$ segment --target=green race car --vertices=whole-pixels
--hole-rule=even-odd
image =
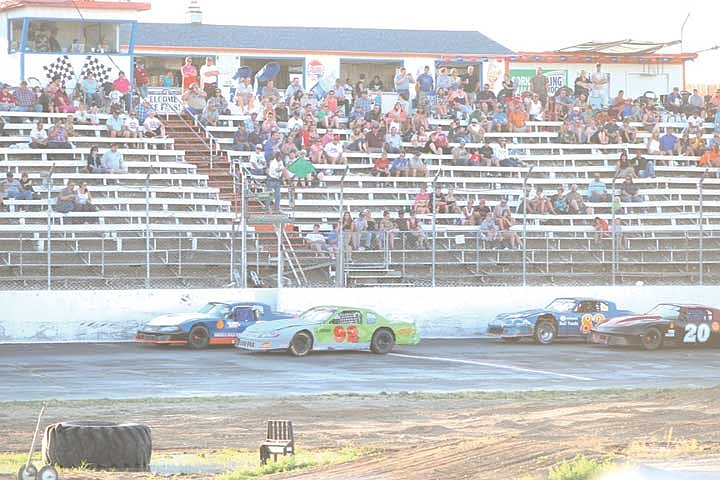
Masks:
[[[296,356],[303,356],[314,350],[368,350],[380,354],[389,353],[395,345],[407,345],[419,343],[420,339],[413,321],[391,321],[371,310],[362,308],[334,306],[319,306],[310,309],[295,318],[266,322],[258,322],[245,330],[237,339],[236,347],[243,350],[261,351],[286,350]]]

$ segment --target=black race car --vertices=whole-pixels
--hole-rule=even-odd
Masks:
[[[693,346],[720,346],[720,309],[692,304],[676,304],[664,303],[658,305],[645,314],[640,315],[617,317],[595,326],[592,330],[591,339],[593,343],[608,345],[622,345],[641,346],[647,350],[655,350],[668,343]]]

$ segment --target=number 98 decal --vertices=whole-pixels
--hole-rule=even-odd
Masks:
[[[605,317],[602,313],[592,314],[588,313],[583,315],[581,319],[581,332],[584,334],[589,334],[594,326],[602,323],[605,321]]]
[[[683,343],[706,343],[709,339],[711,335],[711,327],[707,324],[694,324],[690,323],[685,325],[685,335],[683,339]]]

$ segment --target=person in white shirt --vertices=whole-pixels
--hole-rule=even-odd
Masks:
[[[267,164],[262,144],[257,144],[255,150],[250,155],[248,160],[250,164],[250,172],[254,175],[264,175],[266,170]]]
[[[270,162],[268,169],[268,173],[267,184],[268,188],[272,190],[274,194],[274,211],[279,211],[280,203],[280,190],[282,183],[285,167],[279,155],[275,155]]]
[[[292,131],[297,125],[301,131],[304,125],[302,120],[300,117],[300,113],[299,111],[295,111],[292,116],[288,121],[288,122],[287,126],[289,131]]]
[[[529,119],[535,121],[539,121],[543,120],[543,105],[539,98],[538,94],[533,93],[530,101],[528,107],[528,111]]]
[[[324,148],[324,152],[327,159],[330,164],[345,163],[345,160],[343,156],[343,147],[339,140],[339,136],[336,135],[333,139],[333,141],[327,144]]]
[[[148,112],[148,116],[143,124],[147,135],[151,137],[159,137],[165,138],[166,134],[165,127],[162,123],[156,116],[154,111]]]
[[[306,235],[305,240],[310,249],[318,253],[326,252],[327,248],[325,236],[320,231],[320,224],[314,224],[312,231]]]
[[[30,148],[47,148],[48,146],[49,139],[46,131],[45,131],[43,122],[39,121],[33,129],[31,129],[29,138]]]
[[[129,138],[138,138],[142,136],[142,130],[139,122],[134,111],[130,111],[128,118],[124,121],[124,127],[129,133]]]
[[[602,109],[608,107],[609,103],[608,84],[607,75],[601,71],[601,63],[596,63],[596,71],[592,74],[590,79],[592,84],[591,97],[599,97],[601,102],[600,108]]]
[[[204,90],[208,98],[215,96],[215,91],[218,85],[218,77],[220,72],[218,68],[214,63],[214,59],[207,56],[205,65],[202,66],[200,70],[200,86],[202,90]]]

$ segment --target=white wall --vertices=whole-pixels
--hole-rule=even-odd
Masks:
[[[0,291],[0,309],[4,312],[0,321],[0,343],[87,341],[130,341],[138,327],[155,316],[168,313],[193,311],[210,300],[258,300],[276,306],[278,310],[298,312],[315,305],[331,304],[367,307],[392,318],[413,318],[417,323],[423,337],[464,337],[482,335],[489,321],[499,313],[544,306],[557,296],[592,296],[616,301],[620,307],[643,313],[661,301],[692,302],[718,306],[717,287],[478,287],[456,288],[298,289],[268,290],[153,290],[77,292],[65,291]]]
[[[618,89],[626,92],[626,97],[630,96],[634,98],[645,92],[632,92],[628,91],[627,73],[663,73],[668,75],[669,90],[655,93],[660,94],[668,94],[674,86],[682,87],[682,65],[666,64],[654,64],[603,64],[602,71],[610,74],[609,91],[612,99],[617,95]],[[545,70],[568,70],[568,85],[574,88],[574,81],[580,70],[584,70],[590,74],[595,71],[595,64],[565,63],[539,63],[511,62],[510,69],[535,69],[540,66]]]

